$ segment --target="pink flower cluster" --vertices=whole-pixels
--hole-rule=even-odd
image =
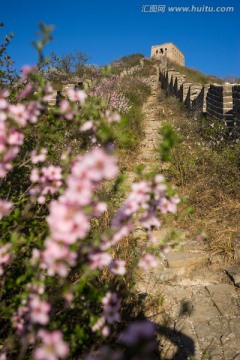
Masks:
[[[10,262],[12,257],[10,253],[11,248],[11,244],[6,244],[0,247],[0,275],[1,277],[4,273],[4,269]]]
[[[69,89],[68,91],[68,95],[69,99],[73,102],[78,102],[82,105],[83,105],[87,97],[87,95],[83,90],[75,89]]]
[[[101,250],[106,250],[121,240],[122,238],[127,236],[135,227],[134,220],[134,214],[138,213],[141,209],[141,217],[137,219],[147,231],[147,235],[150,240],[155,241],[151,231],[159,228],[161,224],[157,216],[158,212],[162,214],[171,213],[175,213],[177,205],[180,201],[178,197],[174,196],[169,199],[166,195],[166,186],[164,182],[164,177],[161,175],[156,175],[152,182],[142,181],[141,182],[132,184],[132,190],[121,208],[114,217],[112,221],[112,228],[113,234],[109,237],[103,236],[103,241],[101,245]],[[140,267],[144,268],[155,267],[157,259],[153,255],[149,254],[139,262]]]
[[[97,130],[99,129],[99,125],[102,126],[102,124],[98,122],[95,123],[91,120],[87,120],[87,121],[83,123],[80,127],[80,131],[83,132],[88,132],[89,140],[90,143],[95,144],[97,141]],[[119,114],[116,111],[112,112],[108,110],[105,113],[105,118],[108,124],[119,122],[121,118]]]
[[[44,204],[46,200],[46,196],[49,194],[54,194],[58,191],[62,184],[62,168],[59,166],[55,166],[51,165],[47,167],[42,167],[41,169],[35,168],[31,172],[30,179],[33,184],[37,185],[30,189],[30,194],[33,196],[38,196],[37,200],[39,204]],[[45,157],[45,152],[38,155],[32,153],[32,161],[35,162],[44,161]]]
[[[139,260],[138,266],[143,269],[146,270],[151,269],[149,268],[154,268],[158,266],[158,261],[156,257],[154,255],[150,254],[146,254],[143,258]]]
[[[1,199],[0,200],[0,220],[1,220],[3,216],[7,215],[10,211],[13,205],[11,202]]]
[[[15,313],[14,313],[12,318],[13,326],[20,336],[24,331],[31,329],[34,324],[43,325],[47,325],[50,319],[49,314],[51,309],[51,305],[46,301],[41,299],[39,293],[30,293],[27,300],[23,300],[21,305]],[[40,289],[36,289],[37,291]],[[41,287],[40,290],[41,293]]]
[[[50,332],[45,330],[41,330],[38,332],[38,336],[41,340],[43,344],[35,350],[33,354],[35,359],[36,360],[57,360],[66,357],[69,351],[69,347],[63,339],[63,335],[61,331],[57,330]]]
[[[33,150],[31,153],[31,162],[34,164],[41,163],[39,162],[44,162],[46,160],[47,150],[48,149],[43,148],[42,150],[41,148],[39,155],[36,150]]]
[[[119,114],[120,113],[115,112],[111,113],[108,109],[105,113],[105,116],[109,124],[110,123],[119,122],[121,118]]]
[[[15,104],[13,105],[8,102],[7,97],[9,96],[9,92],[6,90],[1,90],[0,93],[0,177],[5,177],[8,172],[12,169],[12,162],[19,152],[20,147],[23,143],[24,137],[22,130],[26,125],[28,121],[29,122],[35,123],[40,113],[41,106],[39,102],[30,102],[26,105],[22,104]]]
[[[107,154],[102,148],[94,148],[91,152],[87,153],[83,156],[79,156],[72,164],[71,173],[67,180],[67,187],[65,191],[58,199],[51,202],[49,208],[49,216],[46,218],[50,228],[50,237],[45,240],[45,248],[42,253],[38,253],[42,265],[47,271],[50,276],[57,275],[63,277],[67,276],[70,267],[75,265],[77,257],[77,253],[71,250],[71,245],[77,243],[77,241],[86,237],[90,229],[90,222],[91,216],[100,216],[106,209],[106,204],[94,201],[94,193],[99,187],[101,181],[114,179],[118,173],[118,169],[116,163],[115,158]],[[89,215],[89,206],[93,211]],[[92,258],[91,263],[98,261]],[[38,172],[36,175],[38,181]],[[34,181],[35,172],[33,178]]]
[[[29,302],[30,314],[30,318],[32,323],[37,323],[43,325],[44,325],[48,324],[49,320],[49,314],[51,307],[49,303],[45,301],[40,299],[39,296],[35,295],[32,295]]]
[[[109,94],[108,95],[107,99],[108,105],[109,107],[116,110],[120,113],[124,114],[128,112],[131,108],[129,101],[125,95],[116,91],[113,91]]]
[[[64,99],[60,101],[60,112],[63,117],[67,120],[71,121],[79,110],[78,108],[78,104],[82,105],[84,104],[87,97],[87,95],[84,91],[76,89],[70,89],[69,88],[68,93],[69,100]],[[77,104],[73,107],[71,103],[72,102]]]
[[[122,260],[114,259],[113,260],[111,256],[109,253],[100,251],[91,251],[88,255],[88,259],[90,264],[90,268],[94,270],[96,269],[100,269],[104,267],[108,267],[112,274],[117,275],[124,275],[126,272],[126,262]]]
[[[105,99],[107,102],[107,106],[112,109],[116,110],[120,113],[126,113],[130,110],[131,106],[128,99],[127,98],[122,92],[120,88],[121,84],[121,78],[118,76],[112,76],[109,78],[105,78],[101,79],[100,83],[92,90],[90,94],[92,96],[96,96]]]
[[[93,331],[98,331],[100,330],[103,336],[108,336],[109,334],[109,325],[120,320],[120,316],[121,300],[119,299],[117,294],[115,293],[108,292],[104,297],[102,300],[103,307],[103,311],[102,315],[95,324],[92,328]]]

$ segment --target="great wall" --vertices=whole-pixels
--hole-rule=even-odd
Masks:
[[[235,137],[239,137],[240,133],[240,84],[230,84],[226,83],[222,85],[216,84],[209,84],[203,85],[187,81],[186,76],[175,70],[174,66],[168,65],[168,60],[181,65],[185,65],[185,59],[183,53],[172,43],[168,43],[161,45],[152,47],[151,56],[160,62],[159,69],[159,78],[162,89],[166,90],[167,94],[175,96],[182,102],[185,104],[188,109],[198,113],[199,116],[206,116],[210,118],[215,118],[225,122],[229,130],[233,135]],[[158,50],[154,51],[158,47],[166,50],[161,52]],[[182,56],[180,60],[179,59],[180,54]],[[179,52],[175,52],[177,48]]]
[[[207,247],[191,239],[185,234],[185,238],[179,249],[170,251],[156,269],[143,273],[137,273],[135,290],[142,302],[142,307],[145,317],[155,323],[163,333],[159,337],[161,358],[167,359],[186,360],[192,359],[199,360],[240,360],[240,339],[238,330],[240,318],[240,299],[239,295],[240,277],[239,267],[233,264],[223,263],[209,253]],[[165,48],[169,53],[161,53],[162,46],[154,46],[152,52],[158,51],[156,59],[160,61],[156,68],[156,75],[152,75],[148,80],[152,93],[143,108],[145,116],[143,127],[144,139],[135,160],[135,164],[143,164],[150,169],[156,161],[155,147],[158,140],[158,130],[161,123],[170,110],[159,104],[158,96],[163,92],[170,96],[174,96],[199,118],[204,117],[214,118],[226,123],[229,130],[237,137],[240,133],[240,85],[223,84],[202,84],[189,82],[184,75],[174,69],[172,65],[168,65],[167,59],[183,65],[185,60],[183,56],[178,62],[175,57],[176,51],[169,58],[170,46]],[[143,61],[139,65],[123,71],[120,75],[121,77],[130,76],[143,67]],[[164,227],[159,231],[154,232],[154,236],[160,240],[168,233],[169,229]],[[140,226],[134,235],[138,238],[138,245],[141,250],[143,230]],[[133,172],[127,172],[127,182],[129,186],[133,181],[135,176]],[[63,87],[63,95],[66,96],[68,88],[73,88],[75,84],[69,84]],[[54,106],[56,100],[54,92],[54,97],[49,105]],[[163,303],[158,299],[164,299]]]
[[[164,43],[166,44],[152,46],[151,51],[151,57],[159,61],[159,80],[161,84],[161,88],[169,95],[176,96],[181,102],[185,104],[188,109],[196,113],[198,118],[205,117],[214,118],[218,119],[226,124],[233,137],[240,137],[240,84],[230,84],[226,83],[222,85],[218,84],[206,84],[194,83],[186,79],[186,76],[175,70],[174,65],[168,65],[168,61],[185,66],[185,58],[183,53],[172,43]],[[142,59],[139,65],[123,71],[120,75],[120,77],[129,76],[143,67],[143,63]],[[74,83],[63,86],[62,95],[66,96],[69,88],[74,88]],[[55,106],[57,91],[54,91],[52,100],[49,103],[50,106]]]

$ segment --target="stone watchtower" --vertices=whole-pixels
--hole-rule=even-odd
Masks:
[[[159,59],[160,60],[164,59],[168,59],[171,61],[183,66],[185,65],[185,58],[183,53],[171,42],[167,43],[165,43],[161,45],[156,45],[152,46],[151,51],[151,58]]]

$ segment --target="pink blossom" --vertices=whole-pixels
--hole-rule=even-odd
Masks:
[[[90,228],[89,219],[76,205],[72,204],[67,204],[63,202],[56,201],[52,201],[50,205],[50,213],[48,217],[47,216],[47,221],[50,227],[52,236],[54,239],[63,241],[67,244],[75,243],[77,239],[81,239],[86,236]]]
[[[28,103],[26,108],[27,112],[28,121],[33,124],[37,123],[38,117],[40,116],[41,112],[41,104],[37,101],[33,101]]]
[[[154,185],[153,190],[154,195],[154,199],[157,201],[161,200],[161,198],[165,196],[165,194],[167,187],[165,184],[161,183],[162,184],[158,184]]]
[[[120,316],[119,312],[121,307],[121,300],[119,299],[117,294],[115,293],[108,292],[104,297],[102,300],[103,308],[103,318],[104,316],[106,322],[110,324],[112,324],[112,323],[120,320]]]
[[[112,246],[113,246],[123,239],[124,237],[128,236],[131,231],[134,227],[133,223],[129,222],[125,224],[125,225],[118,228],[111,237],[107,238],[103,237],[103,241],[101,245],[100,246],[101,250],[105,250],[104,251],[108,249]]]
[[[14,105],[10,105],[10,117],[18,124],[22,127],[25,127],[28,119],[28,114],[24,105],[19,103],[19,104]]]
[[[103,307],[103,311],[102,315],[95,324],[92,328],[93,331],[97,331],[99,330],[102,332],[103,336],[108,336],[109,332],[108,324],[111,324],[115,322],[120,320],[120,313],[119,313],[121,306],[121,301],[118,297],[116,293],[107,292],[105,296],[103,297],[102,301]]]
[[[37,202],[42,205],[45,204],[46,200],[46,197],[42,195],[37,198]]]
[[[33,150],[31,153],[31,160],[33,164],[36,164],[40,162],[44,162],[46,159],[47,149],[43,148],[41,149],[39,154],[38,155],[36,150]]]
[[[76,89],[78,90],[73,89],[69,89],[68,92],[69,99],[74,102],[79,102],[81,105],[84,104],[85,101],[87,97],[87,94],[82,90]]]
[[[94,204],[93,209],[93,215],[97,217],[103,214],[107,209],[107,204],[103,202],[99,202],[99,203]]]
[[[42,325],[46,325],[49,321],[49,313],[51,308],[49,303],[40,299],[38,296],[34,295],[33,294],[29,302],[30,310],[30,316],[31,320],[33,323],[37,323]]]
[[[87,179],[93,182],[99,182],[103,180],[111,180],[115,178],[118,174],[118,168],[116,163],[116,159],[112,156],[107,154],[102,148],[96,147],[90,152],[85,154],[84,157],[79,157],[74,163],[72,167],[72,172],[73,176],[83,179]]]
[[[131,105],[128,98],[123,94],[120,88],[121,80],[119,76],[112,76],[108,78],[103,78],[98,85],[94,87],[90,94],[92,96],[96,96],[101,98],[105,100],[107,104],[110,109],[116,110],[120,113],[126,113],[130,110],[131,106]],[[106,115],[106,119],[111,122],[115,120],[111,117],[108,112]],[[116,122],[119,119],[115,119]]]
[[[22,145],[23,143],[24,135],[20,132],[14,129],[10,129],[7,141],[9,145]]]
[[[148,213],[143,215],[144,215],[140,220],[141,223],[144,228],[147,229],[159,228],[161,224],[160,222],[154,213]]]
[[[9,105],[8,101],[4,98],[1,98],[0,96],[0,110],[7,110],[7,109]]]
[[[0,247],[0,275],[1,277],[4,273],[4,267],[5,267],[9,264],[11,260],[11,256],[10,252],[11,248],[11,244],[6,244]]]
[[[108,326],[105,326],[103,327],[101,332],[104,337],[108,337],[110,333],[110,330]]]
[[[138,265],[141,268],[145,270],[147,270],[151,268],[154,268],[158,266],[158,261],[156,257],[154,255],[150,254],[146,254],[143,258],[139,260]]]
[[[7,117],[7,116],[6,112],[2,111],[1,110],[0,108],[0,122],[6,121]],[[1,104],[1,100],[0,98],[0,102]]]
[[[103,252],[101,253],[93,253],[88,255],[88,257],[90,261],[90,268],[93,269],[99,269],[105,266],[107,266],[111,263],[112,259],[112,258],[109,253]]]
[[[57,360],[66,357],[69,351],[69,348],[67,344],[63,339],[63,337],[62,333],[58,330],[52,331],[54,332],[49,332],[45,330],[40,330],[38,334],[38,335],[41,339],[43,343],[43,345],[39,347],[35,350],[33,355],[36,360]]]
[[[23,302],[19,308],[18,308],[17,312],[14,313],[12,317],[12,319],[13,327],[15,328],[18,335],[21,335],[24,329],[25,321],[25,317],[29,310],[25,303],[24,305]]]
[[[93,186],[91,182],[87,180],[81,180],[76,177],[72,176],[68,176],[67,183],[68,187],[64,194],[61,198],[64,201],[68,201],[71,203],[77,203],[78,205],[85,206],[91,203],[93,192]]]
[[[111,263],[109,267],[110,271],[114,274],[117,275],[124,275],[126,272],[126,262],[122,260],[114,259]]]
[[[73,302],[74,298],[74,294],[70,291],[66,292],[64,295],[64,299],[70,304]]]
[[[148,203],[150,200],[150,194],[151,188],[149,183],[144,181],[141,182],[132,184],[132,190],[128,197],[124,203],[123,207],[119,210],[115,216],[112,221],[112,228],[116,228],[120,226],[129,219],[134,213],[138,212],[141,208],[145,208],[145,209],[149,206]]]
[[[5,89],[0,89],[0,99],[4,99],[8,97],[10,94],[9,90]]]
[[[31,73],[36,71],[37,69],[38,68],[34,65],[24,65],[21,69],[20,71],[22,72],[24,76],[29,76]]]
[[[45,291],[45,287],[44,283],[40,282],[34,282],[36,283],[31,283],[27,284],[27,288],[31,294],[30,293],[30,298],[32,298],[37,296],[33,294],[43,295]]]
[[[114,157],[109,155],[105,153],[103,149],[99,148],[94,148],[91,152],[86,154],[84,158],[84,164],[89,170],[89,175],[91,180],[94,181],[100,181],[104,179],[110,180],[115,178],[118,174],[118,168]]]
[[[30,176],[31,183],[32,182],[38,182],[40,177],[39,169],[35,168],[33,169],[32,170]]]
[[[11,202],[1,199],[0,200],[0,218],[1,220],[3,216],[7,215],[10,211],[13,205]]]
[[[41,254],[39,249],[35,248],[32,250],[32,256],[30,262],[31,260],[31,263],[33,266],[37,264],[40,258],[40,256]]]
[[[77,256],[75,252],[71,251],[68,246],[62,243],[58,242],[53,239],[49,238],[45,240],[45,248],[41,255],[42,262],[41,265],[42,267],[47,269],[48,275],[53,276],[57,274],[61,277],[67,277],[68,273],[70,267],[75,265]]]
[[[108,109],[105,113],[105,116],[108,122],[110,123],[115,122],[119,122],[121,118],[121,116],[116,112],[115,111],[112,115],[111,113]]]
[[[107,326],[105,322],[105,318],[104,317],[100,317],[96,323],[92,326],[92,331],[95,332],[97,331],[101,331],[102,335],[105,337],[109,336],[110,331],[108,326]]]
[[[40,169],[33,169],[31,173],[30,178],[31,182],[36,183],[36,186],[30,189],[30,193],[33,197],[39,195],[38,200],[39,203],[45,203],[46,195],[51,194],[55,194],[59,189],[62,185],[62,168],[58,166],[51,165],[47,167],[43,167],[39,170]],[[33,154],[32,160],[35,162],[41,160],[45,159],[45,150],[42,154],[38,155]]]
[[[52,98],[53,89],[51,85],[50,84],[46,84],[43,90],[43,101],[47,102],[51,100]]]
[[[33,94],[34,90],[34,88],[33,84],[28,83],[23,90],[21,90],[19,94],[17,96],[18,99],[24,99],[28,97],[29,95]]]
[[[64,100],[61,100],[60,105],[60,111],[62,115],[63,115],[66,120],[72,120],[74,115],[74,114],[71,107],[70,103],[66,100],[62,99]]]
[[[169,199],[162,197],[158,205],[158,209],[164,214],[168,213],[175,213],[177,209],[177,205],[180,201],[181,200],[177,197],[173,197]]]
[[[80,127],[80,131],[84,132],[89,130],[93,128],[93,122],[91,121],[87,121]]]
[[[50,165],[50,166],[42,168],[42,177],[45,182],[45,180],[52,181],[57,181],[62,179],[62,168],[60,166],[56,166]]]
[[[96,332],[97,331],[98,331],[103,328],[105,324],[105,320],[104,317],[100,317],[97,321],[92,327],[92,331]]]
[[[165,180],[164,176],[160,174],[159,174],[154,177],[154,181],[157,183],[163,183]]]

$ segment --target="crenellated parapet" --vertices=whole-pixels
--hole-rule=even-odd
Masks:
[[[237,85],[233,86],[233,115],[235,123],[235,130],[236,136],[240,137],[240,85]]]
[[[208,116],[216,118],[223,121],[227,124],[230,129],[232,129],[234,125],[233,108],[233,85],[212,85],[211,83],[207,96],[206,111]]]
[[[238,136],[240,136],[240,85],[224,84],[225,85],[213,84],[199,84],[187,81],[185,76],[176,71],[173,67],[169,68],[162,66],[160,68],[159,77],[162,89],[166,90],[167,94],[177,97],[180,101],[184,103],[188,109],[197,113],[198,113],[198,117],[205,116],[218,119],[227,124],[229,130]]]

